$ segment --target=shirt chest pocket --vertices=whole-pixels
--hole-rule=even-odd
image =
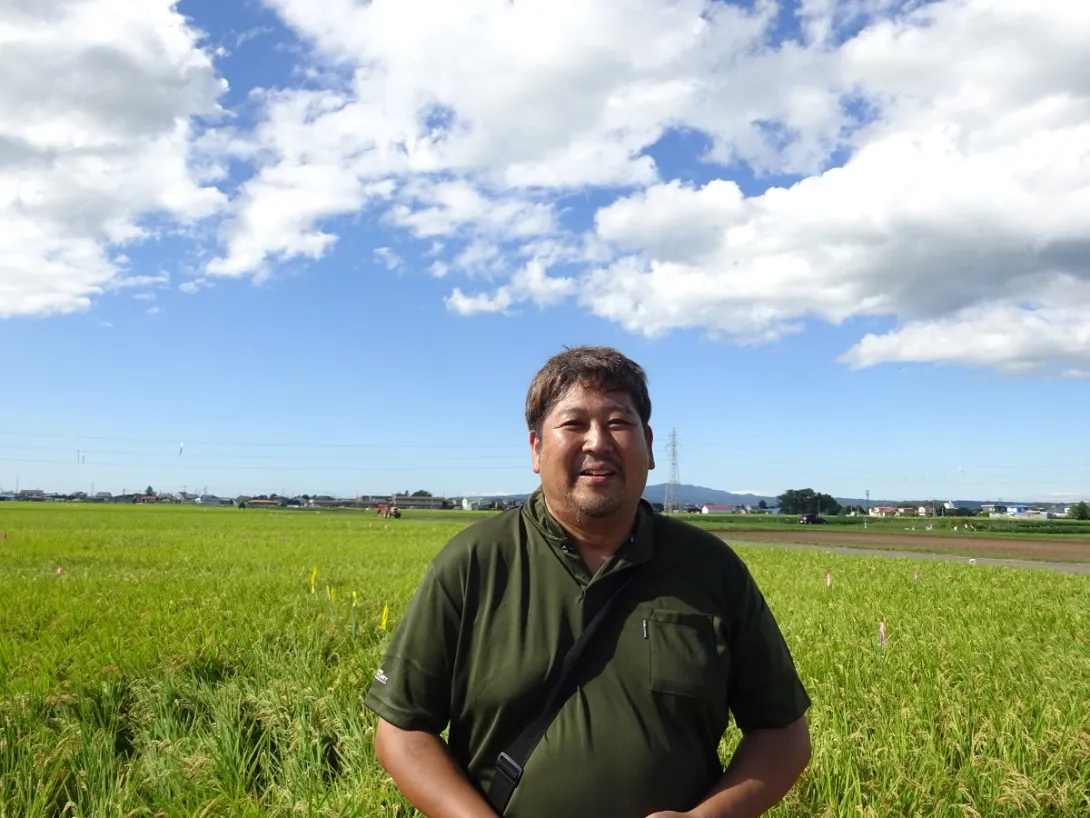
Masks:
[[[649,682],[651,690],[661,693],[710,700],[722,699],[726,695],[730,666],[730,657],[726,642],[721,632],[719,618],[708,614],[687,611],[653,608],[648,611],[644,624],[644,633],[648,654]]]

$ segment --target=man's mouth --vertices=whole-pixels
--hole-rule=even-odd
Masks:
[[[615,469],[604,467],[602,468],[596,468],[582,469],[579,473],[580,477],[585,477],[593,479],[605,479],[617,475],[618,473]]]

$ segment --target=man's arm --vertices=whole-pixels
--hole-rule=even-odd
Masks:
[[[385,768],[408,801],[428,818],[496,818],[496,814],[462,773],[441,737],[428,732],[403,730],[379,717],[376,728],[375,746],[377,760]]]
[[[811,750],[808,722],[804,716],[782,728],[752,730],[744,734],[722,778],[704,801],[687,814],[691,818],[756,818],[777,804],[793,786],[809,762]]]

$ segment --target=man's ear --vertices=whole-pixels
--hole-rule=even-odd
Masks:
[[[655,462],[653,450],[653,432],[650,426],[646,426],[645,429],[645,439],[648,452],[648,466],[649,470],[655,469]]]
[[[531,451],[532,469],[535,474],[540,474],[540,452],[541,440],[535,432],[531,430],[529,434],[529,443]]]

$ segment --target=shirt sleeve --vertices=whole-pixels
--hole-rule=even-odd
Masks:
[[[733,591],[737,602],[736,618],[737,626],[731,647],[731,675],[728,694],[731,711],[738,726],[742,731],[783,727],[803,716],[812,703],[798,673],[788,646],[771,610],[748,569],[738,558]]]
[[[401,620],[397,623],[385,654],[364,700],[364,705],[386,721],[404,730],[423,730],[439,735],[450,720],[452,680],[460,628],[462,605],[461,584],[434,560],[429,565]]]

